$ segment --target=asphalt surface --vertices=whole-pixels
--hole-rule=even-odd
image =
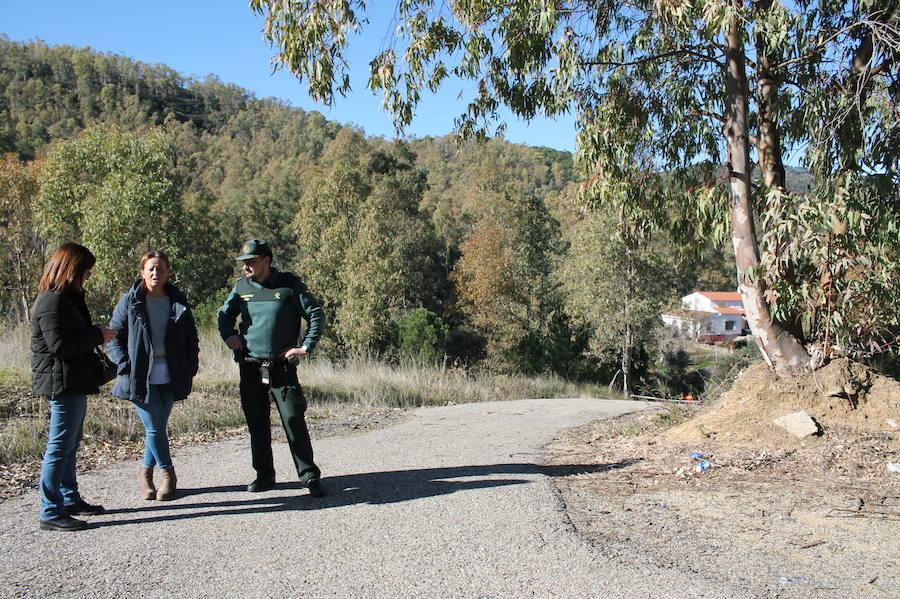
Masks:
[[[182,495],[167,503],[140,501],[136,487],[137,463],[121,464],[79,476],[82,495],[107,507],[107,514],[90,518],[94,529],[72,533],[38,530],[38,500],[35,492],[0,504],[0,597],[180,598],[209,597],[373,598],[666,597],[745,597],[744,591],[642,563],[639,557],[589,545],[575,534],[549,476],[556,472],[541,465],[541,446],[560,429],[642,408],[642,403],[583,399],[513,401],[421,409],[407,422],[363,435],[314,440],[314,448],[330,495],[316,500],[296,484],[286,444],[275,444],[279,483],[273,490],[255,495],[243,490],[253,475],[249,465],[249,441],[246,435],[213,444],[178,449],[174,457]]]

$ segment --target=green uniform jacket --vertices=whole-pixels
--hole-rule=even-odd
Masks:
[[[273,268],[268,279],[261,284],[244,276],[236,282],[233,289],[218,313],[218,328],[223,341],[239,333],[244,339],[248,355],[253,358],[268,359],[277,357],[288,348],[304,346],[310,354],[322,335],[325,321],[324,312],[316,299],[312,296],[303,282],[293,274],[279,271]],[[306,320],[308,324],[306,336],[300,344],[301,319]],[[237,331],[235,325],[239,315],[240,320]]]

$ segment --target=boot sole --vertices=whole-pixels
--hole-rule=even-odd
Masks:
[[[83,530],[90,528],[90,524],[85,524],[84,526],[72,527],[61,527],[41,522],[39,526],[40,530],[51,531],[69,532],[73,532]]]
[[[276,480],[272,480],[266,482],[262,484],[258,484],[252,483],[247,486],[247,491],[254,493],[264,492],[270,490],[274,488],[276,484]]]

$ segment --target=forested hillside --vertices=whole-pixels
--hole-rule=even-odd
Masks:
[[[390,357],[406,352],[443,356],[501,371],[552,372],[579,378],[617,369],[616,322],[620,322],[622,274],[614,215],[593,214],[574,202],[579,179],[570,153],[493,141],[459,146],[454,136],[394,141],[366,137],[361,131],[210,78],[200,81],[186,78],[167,67],[84,49],[0,40],[0,147],[6,155],[1,174],[3,232],[0,307],[7,318],[25,317],[46,252],[65,239],[81,240],[97,254],[99,262],[89,295],[97,314],[107,314],[136,271],[139,252],[160,246],[174,257],[175,275],[207,323],[238,272],[234,256],[242,240],[259,236],[274,245],[278,265],[302,273],[326,307],[331,322],[323,351],[336,355],[357,350]],[[634,348],[640,366],[649,360],[658,310],[694,287],[733,289],[735,271],[727,249],[691,253],[691,241],[660,234],[646,240],[641,249],[648,276],[640,293],[640,326],[646,330],[646,341]],[[574,300],[598,271],[608,273],[602,305],[587,312]]]

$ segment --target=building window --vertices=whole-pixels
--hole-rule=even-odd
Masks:
[[[728,331],[733,331],[735,328],[735,321],[728,320],[726,321],[725,322],[725,330]]]

